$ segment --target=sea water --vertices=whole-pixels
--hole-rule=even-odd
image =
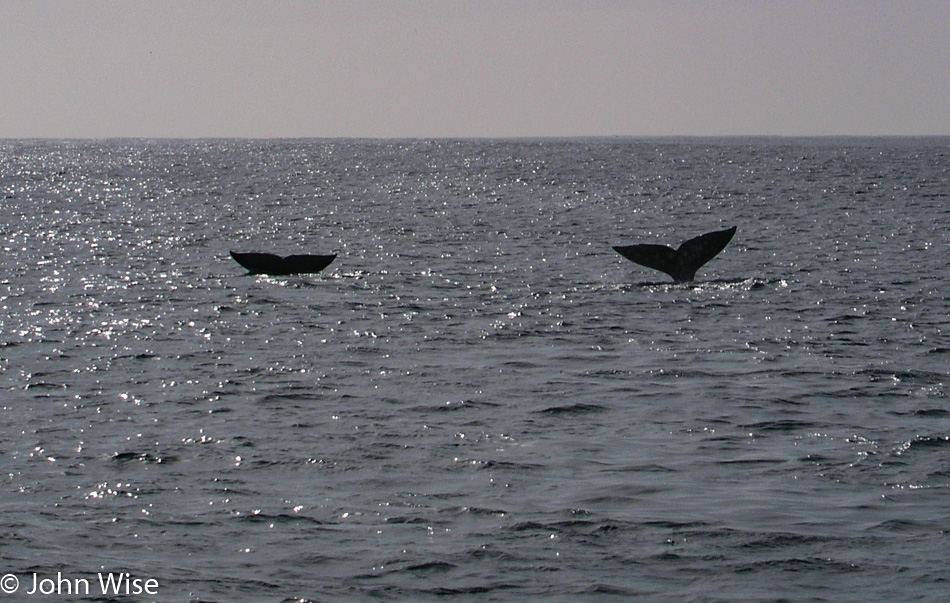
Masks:
[[[188,601],[483,600],[942,600],[950,577],[950,197],[950,139],[661,139],[536,140],[208,140],[0,141],[0,586],[11,601],[56,594],[62,599]],[[610,246],[649,242],[675,246],[689,237],[736,225],[731,244],[687,285],[627,261]],[[338,255],[322,274],[282,277],[250,276],[228,256],[229,250]]]

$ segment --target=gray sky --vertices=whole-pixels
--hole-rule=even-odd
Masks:
[[[317,0],[51,1],[0,0],[0,137],[446,137],[642,135],[950,135],[950,3],[946,0],[716,0],[696,1],[446,0]]]

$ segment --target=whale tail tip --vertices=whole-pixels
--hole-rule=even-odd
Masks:
[[[269,253],[242,253],[230,251],[231,257],[252,274],[263,274],[279,276],[297,274],[310,274],[319,272],[328,266],[336,258],[336,254],[324,255],[290,255],[285,257]]]

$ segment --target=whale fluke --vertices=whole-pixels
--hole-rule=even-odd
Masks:
[[[283,275],[314,273],[319,272],[332,263],[337,255],[291,255],[285,257],[269,253],[241,253],[230,251],[232,258],[252,274]]]
[[[661,271],[671,276],[675,282],[688,282],[693,280],[698,269],[722,251],[730,241],[737,230],[735,226],[725,230],[707,233],[685,241],[675,250],[667,246],[651,244],[642,244],[626,246],[614,246],[613,249],[628,259],[638,264]]]

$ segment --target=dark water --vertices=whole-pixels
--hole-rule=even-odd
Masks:
[[[539,141],[0,141],[1,271],[0,278],[0,573],[18,577],[22,601],[34,578],[89,579],[91,591],[72,600],[131,600],[100,595],[96,575],[111,572],[159,581],[158,601],[510,600],[943,600],[950,580],[950,286],[950,140],[946,139],[543,140]],[[667,243],[737,224],[735,240],[686,286],[626,261],[609,246],[645,241]],[[228,256],[229,250],[340,254],[320,276],[248,277]]]

